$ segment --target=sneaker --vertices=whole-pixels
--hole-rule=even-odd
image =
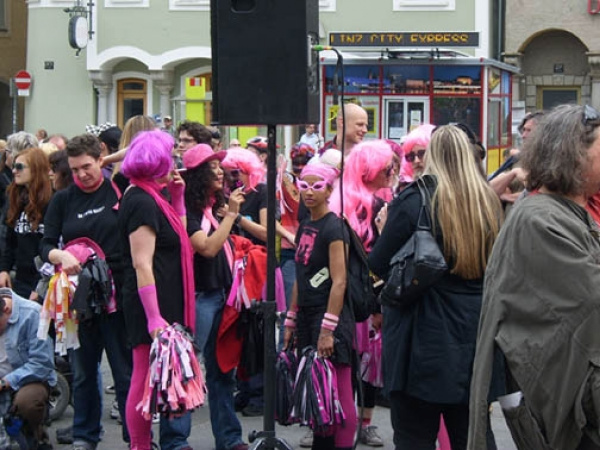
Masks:
[[[105,391],[106,394],[110,394],[115,395],[115,386],[113,385],[109,385],[111,386],[106,386],[104,391]]]
[[[157,424],[160,423],[160,414],[158,413],[154,413],[152,417],[152,422],[153,424]]]
[[[264,407],[251,404],[247,405],[242,411],[242,415],[246,417],[255,417],[262,416],[263,414],[263,408]]]
[[[82,440],[78,440],[73,442],[73,445],[72,450],[95,450],[96,448],[96,444],[91,442],[89,442]]]
[[[384,444],[382,438],[378,435],[377,430],[376,432],[377,427],[372,425],[362,428],[359,434],[359,441],[363,444],[368,446],[377,447],[382,447]]]
[[[300,447],[307,448],[312,448],[313,442],[313,432],[310,428],[308,430],[304,436],[300,439],[299,443]]]
[[[110,413],[111,420],[112,419],[120,420],[120,414],[117,401],[113,401]]]

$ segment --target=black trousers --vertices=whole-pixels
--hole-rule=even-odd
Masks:
[[[452,450],[466,450],[468,437],[469,413],[468,404],[460,404],[454,405],[431,403],[410,396],[398,391],[394,391],[390,393],[391,407],[391,419],[394,432],[394,444],[396,450],[435,450],[441,415],[443,415],[444,420],[451,444]],[[487,440],[488,450],[496,449],[495,442],[488,418],[488,427]]]

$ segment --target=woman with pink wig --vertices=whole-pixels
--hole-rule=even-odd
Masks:
[[[159,130],[139,133],[131,143],[122,165],[122,172],[132,183],[123,196],[119,212],[119,228],[124,248],[125,281],[123,291],[123,307],[127,332],[133,351],[133,370],[126,408],[126,418],[131,438],[130,449],[147,450],[151,448],[151,420],[146,420],[137,408],[144,394],[146,376],[149,370],[149,356],[151,342],[166,326],[175,322],[185,325],[193,331],[195,326],[195,302],[192,248],[186,230],[186,209],[184,199],[185,184],[178,173],[173,171],[171,152],[173,147],[173,137]],[[161,415],[160,444],[162,448],[186,448],[191,426],[190,412],[170,421]],[[170,203],[163,195],[163,190],[166,186],[171,198]]]
[[[346,283],[345,247],[349,241],[349,237],[339,217],[329,209],[328,202],[332,194],[334,181],[337,176],[337,170],[323,163],[305,165],[297,185],[305,205],[310,210],[310,217],[302,221],[298,230],[296,241],[296,281],[293,288],[292,302],[285,321],[284,348],[290,344],[294,331],[297,337],[297,347],[301,350],[309,346],[316,348],[319,356],[330,359],[336,372],[339,400],[345,417],[343,423],[330,427],[327,432],[315,431],[312,449],[330,449],[347,450],[352,449],[356,427],[356,416],[351,379],[352,345],[354,322],[348,304],[344,302]]]
[[[381,220],[377,221],[386,210],[385,202],[378,194],[391,200],[391,187],[394,181],[395,168],[394,163],[394,153],[391,146],[385,140],[371,140],[358,143],[350,154],[344,168],[343,179],[343,212],[352,228],[358,235],[366,251],[370,251],[381,230],[380,224]],[[371,423],[377,391],[376,387],[365,381],[362,381],[363,396],[358,405],[363,407],[362,428],[359,433],[359,440],[364,444],[372,446],[383,446],[383,441]],[[368,320],[356,325],[357,340],[358,346],[357,350],[359,354],[365,353],[369,345],[369,338],[371,329],[375,333],[381,327],[381,315],[377,314]],[[332,195],[330,204],[331,210],[339,214],[342,212],[342,201],[339,183]]]

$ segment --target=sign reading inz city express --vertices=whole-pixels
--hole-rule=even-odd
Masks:
[[[339,47],[343,46],[350,47],[429,47],[433,46],[454,47],[479,47],[479,32],[340,32],[340,33],[329,33],[329,45]]]

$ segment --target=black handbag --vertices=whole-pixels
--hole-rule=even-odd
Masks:
[[[380,294],[380,302],[386,306],[404,308],[413,304],[434,284],[447,272],[448,268],[443,254],[435,238],[431,232],[430,200],[429,193],[419,178],[416,183],[421,195],[422,202],[415,232],[403,246],[395,253],[390,262],[390,269],[387,280]]]

